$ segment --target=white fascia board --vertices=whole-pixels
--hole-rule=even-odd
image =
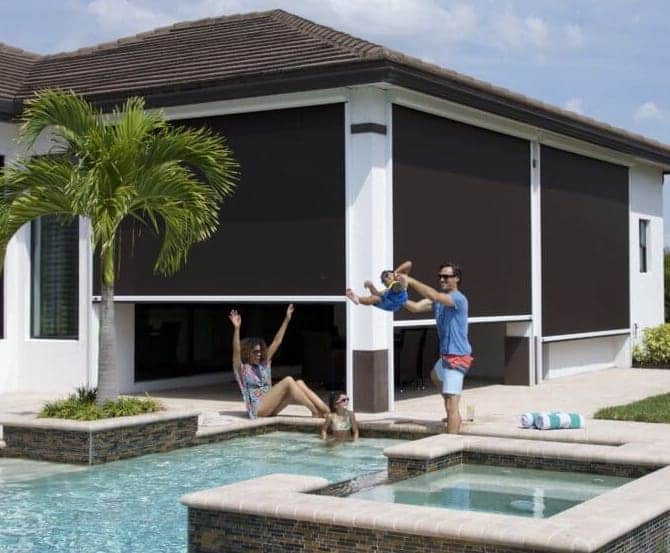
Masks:
[[[548,336],[542,337],[542,342],[553,342],[573,340],[595,338],[610,336],[626,335],[630,334],[631,330],[627,328],[625,329],[618,329],[571,334]]]
[[[468,324],[494,323],[530,321],[533,317],[529,314],[525,315],[513,315],[470,317],[468,319]],[[420,327],[433,326],[436,324],[435,319],[419,319],[415,320],[399,320],[393,321],[393,328],[405,328]]]
[[[348,300],[343,296],[327,295],[299,296],[277,295],[278,296],[262,295],[255,296],[241,295],[114,295],[114,302],[135,303],[342,303]],[[95,303],[100,301],[100,295],[95,295],[91,298]]]
[[[165,107],[154,110],[163,112],[168,120],[175,120],[197,118],[212,116],[275,110],[346,102],[348,98],[348,91],[344,88],[330,89],[255,97]]]

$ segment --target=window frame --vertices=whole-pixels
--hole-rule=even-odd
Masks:
[[[649,273],[649,248],[650,226],[650,219],[639,218],[638,223],[638,241],[639,263],[639,273]]]
[[[41,259],[37,259],[36,250],[39,245],[39,229],[36,233],[36,229],[41,222],[42,216],[30,222],[30,301],[29,305],[30,313],[30,339],[37,340],[46,340],[79,341],[80,328],[79,303],[81,293],[79,283],[79,263],[80,259],[79,242],[79,217],[72,223],[75,227],[76,235],[75,241],[76,261],[76,274],[74,278],[75,296],[75,305],[74,328],[73,333],[69,333],[45,335],[38,334],[37,319],[37,310],[40,303],[36,299],[38,271],[41,267]]]

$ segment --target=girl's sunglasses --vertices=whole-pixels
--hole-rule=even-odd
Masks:
[[[349,402],[349,398],[346,396],[342,396],[336,400],[336,404]]]

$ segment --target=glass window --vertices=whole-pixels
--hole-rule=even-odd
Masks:
[[[641,219],[639,221],[639,248],[640,268],[640,272],[644,273],[648,272],[648,244],[649,224],[649,220]]]
[[[78,339],[78,221],[64,223],[59,216],[44,216],[31,223],[32,318],[31,332],[32,338]]]

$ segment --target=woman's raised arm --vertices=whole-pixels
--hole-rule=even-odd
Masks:
[[[233,354],[232,358],[233,366],[233,370],[237,372],[240,368],[242,363],[241,356],[240,338],[241,316],[235,309],[230,312],[229,318],[234,327],[233,340],[232,344],[233,348]]]
[[[289,304],[286,311],[286,315],[275,336],[267,351],[267,360],[269,363],[280,346],[282,342],[287,328],[292,316],[294,309],[293,304]]]

